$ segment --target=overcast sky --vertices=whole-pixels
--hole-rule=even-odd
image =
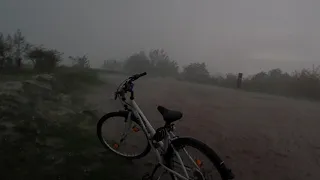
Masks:
[[[192,62],[206,62],[211,72],[237,72],[252,73],[262,70],[267,70],[274,67],[280,67],[288,71],[303,67],[312,67],[313,62],[320,64],[320,0],[0,0],[0,31],[4,33],[12,33],[19,27],[31,43],[42,44],[50,48],[55,48],[69,55],[79,55],[88,54],[94,65],[100,65],[104,59],[113,58],[124,58],[134,52],[156,48],[164,48],[172,58],[182,65]]]

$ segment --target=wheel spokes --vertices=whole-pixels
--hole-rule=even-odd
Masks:
[[[212,179],[213,174],[212,170],[214,169],[211,169],[209,164],[205,163],[205,161],[203,161],[203,159],[197,156],[192,156],[188,148],[188,152],[185,147],[184,147],[180,149],[178,153],[183,159],[183,167],[182,165],[177,159],[173,160],[172,159],[173,167],[177,170],[181,172],[181,170],[185,169],[191,179],[203,180],[206,179]],[[206,167],[205,169],[205,165],[208,165],[207,169]]]

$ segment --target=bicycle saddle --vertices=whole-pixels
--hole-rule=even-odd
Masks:
[[[182,113],[178,111],[170,110],[162,106],[158,106],[157,108],[158,110],[161,114],[162,115],[165,122],[170,124],[171,123],[182,118],[183,114]]]

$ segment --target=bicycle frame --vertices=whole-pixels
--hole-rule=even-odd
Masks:
[[[158,161],[159,164],[165,169],[170,172],[174,174],[175,180],[178,177],[185,180],[190,180],[187,171],[181,158],[179,154],[175,149],[170,143],[176,137],[174,133],[170,131],[171,132],[166,132],[167,134],[165,139],[159,142],[160,148],[164,151],[166,151],[169,145],[172,147],[174,152],[178,159],[181,164],[185,176],[183,176],[177,172],[169,168],[165,165],[163,163],[163,159],[158,149],[153,145],[152,138],[156,133],[156,131],[155,130],[141,110],[138,105],[134,100],[130,100],[127,104],[131,106],[131,111],[127,117],[131,117],[131,112],[134,113],[134,115],[139,121],[142,127],[145,134],[147,135],[149,144],[150,144],[152,149],[155,153],[157,157]],[[187,153],[185,149],[184,150],[185,152],[189,158],[193,161],[189,154]],[[131,123],[131,118],[128,118],[129,122],[130,125]]]

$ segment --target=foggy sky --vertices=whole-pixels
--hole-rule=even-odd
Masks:
[[[254,73],[258,71],[278,67],[288,71],[303,67],[312,67],[312,64],[320,64],[320,0],[314,0],[0,0],[0,31],[4,33],[12,33],[19,27],[30,42],[43,45],[50,48],[55,48],[63,52],[68,56],[88,54],[93,65],[100,66],[103,60],[110,58],[124,58],[137,51],[158,48],[162,48],[166,50],[171,58],[175,60],[182,66],[192,62],[206,62],[211,72],[235,72]]]

